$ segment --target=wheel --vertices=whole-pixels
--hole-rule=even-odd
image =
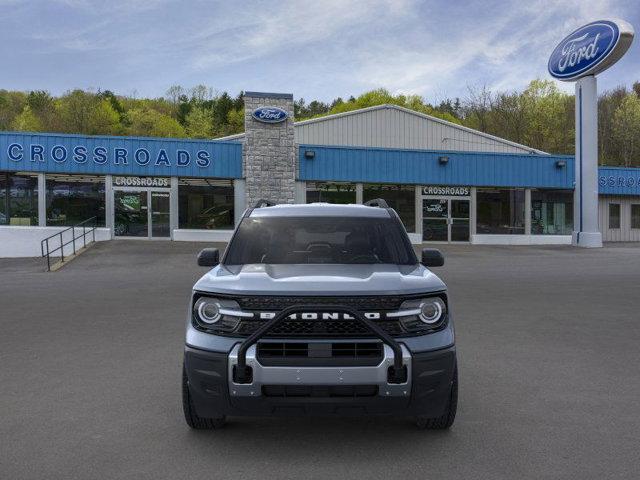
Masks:
[[[187,377],[185,369],[183,365],[182,382],[182,395],[183,411],[187,425],[193,429],[203,430],[218,429],[224,426],[226,419],[225,415],[215,418],[203,418],[198,416],[196,412],[192,401]]]
[[[442,430],[450,428],[454,422],[457,410],[458,384],[457,364],[456,364],[451,385],[451,388],[449,400],[446,410],[440,417],[432,418],[421,416],[417,418],[416,423],[417,427],[421,429],[438,430]]]

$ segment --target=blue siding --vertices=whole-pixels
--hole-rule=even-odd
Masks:
[[[299,149],[299,180],[322,180],[385,183],[433,184],[442,185],[538,187],[574,189],[574,156],[565,156],[472,152],[438,151],[387,149],[376,148],[332,147],[309,145],[301,145]],[[316,153],[314,159],[307,159],[304,155],[305,150],[312,150]],[[450,159],[446,165],[441,165],[438,158],[442,156],[446,156]],[[566,162],[566,167],[558,168],[555,163],[560,160]]]
[[[119,137],[0,132],[0,170],[63,173],[132,175],[199,177],[242,178],[242,147],[240,143],[156,138]],[[142,148],[149,152],[150,162],[142,166],[134,160],[135,151]],[[55,161],[52,155],[52,149],[59,145],[66,148],[67,154],[65,161]],[[77,147],[84,147],[87,152],[87,161],[79,162],[74,160],[73,149]],[[97,147],[106,149],[107,162],[103,163],[94,162],[94,151]],[[44,159],[31,159],[31,145],[41,145],[44,150]],[[115,149],[127,149],[127,164],[115,163]],[[188,152],[181,154],[184,160],[188,154],[190,160],[188,165],[177,165],[177,151]],[[197,158],[199,152],[210,159],[209,164],[205,166],[198,165]],[[161,162],[155,164],[162,149],[166,154],[169,164]],[[61,158],[63,150],[57,148],[55,152]],[[20,147],[9,148],[12,144]]]
[[[640,168],[601,167],[599,169],[599,193],[613,195],[631,195],[640,196]]]

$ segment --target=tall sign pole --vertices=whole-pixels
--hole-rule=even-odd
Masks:
[[[621,58],[631,45],[634,34],[633,28],[629,23],[619,20],[599,20],[580,27],[561,41],[551,54],[548,65],[549,73],[555,78],[565,81],[575,81],[575,172],[573,245],[584,247],[602,247],[602,235],[598,228],[598,167],[597,74],[607,69]]]

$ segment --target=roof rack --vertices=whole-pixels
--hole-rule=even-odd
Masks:
[[[368,201],[364,203],[365,206],[376,207],[385,208],[389,208],[389,206],[385,200],[380,198],[376,198],[378,199],[373,199]]]
[[[257,201],[254,207],[255,208],[259,208],[275,206],[277,204],[274,202],[269,200],[261,199]]]

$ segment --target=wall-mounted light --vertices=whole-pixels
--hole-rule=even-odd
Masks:
[[[440,165],[447,165],[449,161],[449,157],[445,156],[441,156],[437,158],[439,159],[438,160]]]
[[[305,150],[304,155],[305,158],[310,160],[315,158],[315,152],[312,150]]]
[[[566,161],[564,160],[559,160],[555,162],[556,169],[557,167],[558,169],[566,167]]]

